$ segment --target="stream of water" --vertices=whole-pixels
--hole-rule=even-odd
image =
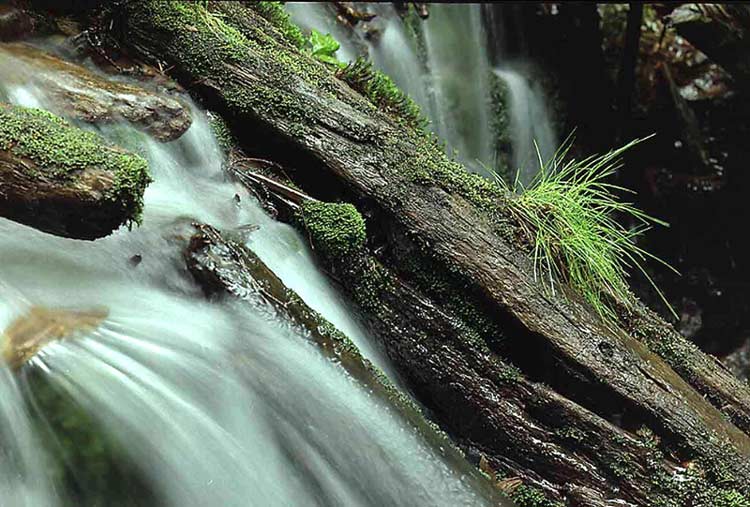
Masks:
[[[252,223],[261,227],[248,238],[248,244],[287,285],[353,339],[363,354],[391,375],[391,368],[351,310],[316,267],[305,242],[293,229],[270,219],[246,190],[228,180],[222,169],[222,156],[203,112],[193,105],[193,126],[179,140],[161,145],[124,123],[100,129],[104,136],[140,150],[149,162],[154,181],[146,191],[143,225],[130,231],[123,229],[93,243],[61,238],[0,218],[0,330],[34,305],[80,309],[105,306],[110,314],[96,331],[47,346],[18,374],[0,365],[0,503],[5,507],[43,507],[90,505],[90,485],[83,479],[74,494],[53,470],[66,458],[59,453],[69,439],[65,432],[53,432],[51,445],[36,420],[52,420],[31,384],[39,377],[83,408],[119,446],[147,484],[150,497],[139,497],[136,489],[97,505],[234,506],[471,506],[490,505],[474,482],[424,441],[419,432],[348,376],[342,367],[327,360],[299,329],[280,319],[261,299],[243,304],[229,300],[207,301],[186,271],[182,252],[193,221],[208,223],[227,231]],[[20,83],[5,73],[0,78],[0,94],[15,104],[55,109],[55,103],[31,82]],[[7,72],[22,71],[21,66],[3,65]],[[136,265],[129,260],[136,255],[143,259]]]
[[[454,155],[472,171],[486,175],[493,168],[495,135],[491,126],[490,75],[493,71],[506,85],[512,145],[511,172],[519,171],[519,181],[529,183],[539,169],[535,141],[545,162],[555,151],[559,141],[543,89],[536,79],[523,55],[509,55],[500,48],[498,61],[491,61],[488,49],[490,39],[486,25],[492,24],[491,43],[502,44],[502,18],[484,19],[491,12],[477,4],[433,4],[429,6],[429,18],[420,22],[424,44],[422,48],[408,30],[392,4],[358,3],[359,7],[377,15],[371,22],[348,28],[337,21],[330,4],[295,2],[287,4],[294,21],[308,31],[312,29],[332,34],[342,46],[337,55],[340,60],[350,62],[360,55],[368,57],[421,107],[422,111],[431,121],[430,128],[444,140]]]

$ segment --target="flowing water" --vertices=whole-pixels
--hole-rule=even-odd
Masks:
[[[511,135],[513,150],[512,166],[518,173],[518,180],[526,186],[530,183],[539,170],[539,156],[545,162],[551,159],[557,148],[557,136],[551,121],[551,116],[543,92],[538,84],[533,82],[524,72],[520,72],[509,67],[493,69],[494,73],[503,80],[507,88],[509,102]]]
[[[250,223],[261,226],[248,237],[248,244],[287,284],[353,339],[364,355],[390,373],[390,367],[350,309],[318,271],[303,239],[291,228],[270,219],[246,190],[228,180],[222,170],[222,156],[202,111],[192,105],[194,124],[179,140],[161,145],[124,123],[101,128],[102,135],[141,152],[149,162],[154,181],[146,190],[143,226],[92,242],[61,238],[0,218],[0,330],[33,306],[109,309],[109,315],[98,330],[47,346],[17,374],[0,365],[0,502],[3,506],[50,507],[61,505],[272,506],[490,505],[486,492],[463,469],[427,443],[417,430],[348,376],[342,367],[326,359],[298,328],[283,320],[263,302],[206,301],[185,268],[182,252],[195,220],[229,231]],[[103,472],[67,455],[73,437],[88,438],[85,459],[96,460],[110,438],[123,462],[106,465],[128,467],[121,485],[106,484],[122,497],[93,500]],[[55,109],[55,103],[31,82],[20,81],[5,73],[0,78],[0,95],[17,104]],[[76,417],[49,412],[49,391],[71,403],[60,408],[64,412],[77,407],[100,427],[101,435],[86,436]],[[23,72],[22,66],[5,65],[6,72]],[[75,488],[60,477],[74,477]]]
[[[492,168],[496,132],[491,128],[490,73],[494,72],[506,84],[512,146],[512,168],[519,171],[519,180],[528,184],[538,169],[535,141],[545,162],[555,152],[558,140],[544,92],[524,60],[496,48],[499,61],[492,61],[488,49],[489,44],[502,45],[502,19],[487,19],[495,10],[481,8],[480,4],[433,4],[429,6],[429,18],[421,22],[423,41],[422,49],[391,4],[362,3],[357,5],[377,15],[372,22],[351,29],[336,21],[332,8],[325,3],[287,3],[288,8],[295,22],[307,30],[315,29],[324,33],[330,33],[342,44],[337,57],[343,61],[352,61],[359,55],[368,57],[421,107],[422,111],[431,121],[430,128],[444,140],[454,155],[472,171],[487,175],[487,167]]]

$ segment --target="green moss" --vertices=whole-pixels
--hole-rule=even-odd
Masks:
[[[632,305],[621,303],[615,308],[620,325],[634,337],[643,343],[653,352],[661,357],[682,377],[690,383],[695,383],[695,372],[698,365],[696,359],[702,355],[698,347],[675,331],[672,327],[661,320],[656,313],[642,305]],[[722,411],[722,403],[716,403],[710,400]],[[725,415],[733,416],[736,414],[721,412]]]
[[[655,499],[655,505],[662,507],[750,507],[750,499],[733,487],[734,480],[724,474],[709,471],[701,461],[689,462],[686,467],[676,467],[672,469],[664,466],[666,457],[660,448],[659,440],[653,432],[647,428],[642,428],[637,433],[641,445],[644,451],[642,462],[636,463],[631,460],[616,456],[611,459],[610,469],[615,477],[622,479],[645,473],[648,478],[648,496]]]
[[[373,104],[388,113],[393,114],[402,119],[408,124],[419,129],[424,128],[428,123],[415,102],[407,95],[398,88],[391,78],[373,67],[371,62],[360,57],[336,74],[354,89],[371,100]]]
[[[152,0],[133,6],[132,22],[137,23],[141,20],[146,20],[147,24],[166,36],[169,51],[178,52],[183,60],[186,70],[193,74],[211,77],[221,83],[226,72],[224,64],[242,61],[247,54],[250,46],[249,42],[242,34],[218,17],[211,14],[202,3],[194,2]]]
[[[259,114],[300,120],[289,127],[301,136],[307,133],[301,120],[310,121],[317,117],[312,102],[297,100],[300,85],[316,89],[320,98],[337,90],[333,71],[313,60],[307,52],[301,52],[296,45],[282,43],[276,26],[262,19],[281,6],[268,7],[272,2],[251,3],[225,2],[204,3],[153,0],[141,3],[132,2],[126,15],[129,30],[140,31],[149,39],[156,38],[162,54],[178,64],[179,71],[187,73],[192,80],[212,86],[224,100],[228,108],[244,114]],[[265,80],[245,79],[232,69],[246,69],[263,68]],[[152,34],[156,29],[158,36]]]
[[[507,223],[507,217],[505,211],[510,194],[495,183],[479,175],[470,173],[459,163],[448,157],[436,136],[428,133],[411,133],[415,151],[394,162],[398,172],[404,175],[409,181],[425,185],[434,185],[443,188],[450,193],[461,195],[478,209],[484,213],[487,218],[500,228]]]
[[[542,490],[528,485],[520,485],[509,495],[517,507],[564,507],[564,504],[548,499]]]
[[[416,247],[419,243],[418,238],[411,238],[415,247],[409,251],[396,253],[399,258],[399,269],[408,277],[410,282],[418,286],[434,299],[440,301],[444,307],[457,315],[468,325],[474,329],[488,341],[500,341],[503,334],[501,329],[493,322],[473,303],[472,288],[470,281],[465,279],[458,273],[451,272],[444,268],[439,261],[433,257],[431,249],[424,246]]]
[[[252,88],[242,85],[227,85],[223,91],[225,99],[228,105],[238,111],[248,114],[256,114],[261,113],[271,117],[282,116],[304,130],[306,121],[311,119],[308,109],[292,98],[292,96],[274,87],[258,84]]]
[[[299,27],[292,22],[282,3],[274,1],[249,2],[249,6],[255,10],[280,30],[286,39],[299,49],[302,49],[306,43],[305,37]]]
[[[98,168],[114,174],[114,184],[107,191],[105,198],[122,204],[132,221],[139,222],[143,205],[143,193],[150,180],[146,161],[140,157],[109,146],[104,139],[95,133],[78,129],[61,118],[42,110],[0,105],[0,150],[9,151],[15,155],[32,160],[36,165],[40,177],[53,178],[62,181],[72,181],[86,168]]]
[[[382,312],[387,311],[386,307],[382,304],[383,295],[390,290],[392,286],[391,273],[382,265],[374,259],[369,256],[358,261],[358,265],[354,270],[350,270],[356,274],[353,281],[353,285],[351,293],[356,303],[363,309],[372,315],[382,318]]]
[[[236,146],[237,142],[226,121],[219,115],[213,112],[207,112],[209,125],[213,134],[217,141],[223,153],[227,154]]]
[[[305,201],[302,207],[302,215],[306,228],[309,233],[315,248],[321,250],[324,255],[334,258],[339,259],[360,250],[364,246],[366,239],[365,221],[354,206],[348,203],[327,203],[319,201]]]

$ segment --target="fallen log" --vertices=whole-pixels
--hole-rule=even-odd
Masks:
[[[140,157],[111,146],[96,134],[78,129],[62,119],[44,111],[0,104],[0,216],[14,220],[53,234],[80,239],[94,239],[107,235],[123,224],[131,224],[140,221],[144,189],[150,180],[146,161]]]
[[[727,484],[747,493],[750,482],[750,438],[718,411],[747,417],[750,390],[700,351],[687,347],[679,335],[669,333],[666,354],[658,330],[670,327],[655,316],[657,329],[625,330],[604,322],[574,295],[550,295],[534,278],[530,258],[514,240],[514,225],[502,210],[509,197],[491,183],[470,174],[444,154],[438,143],[397,115],[403,103],[384,104],[378,97],[371,97],[382,109],[350,88],[327,69],[284,40],[284,27],[275,27],[246,6],[231,1],[211,4],[221,15],[213,17],[201,5],[175,2],[130,2],[120,19],[130,47],[147,57],[163,61],[180,80],[226,118],[242,138],[298,170],[290,176],[315,198],[346,197],[363,209],[375,232],[371,241],[393,236],[411,244],[421,260],[432,261],[451,276],[469,306],[503,330],[502,346],[484,338],[514,364],[550,386],[551,390],[614,425],[651,427],[661,437],[662,445],[681,460],[700,460],[716,481],[720,472]],[[493,428],[488,421],[506,416],[501,405],[461,414],[472,423],[448,424],[458,414],[437,412],[438,421],[453,427],[457,438],[470,438],[472,428],[486,426],[491,436],[507,428],[502,422]],[[467,406],[481,387],[471,384],[475,377],[458,375],[451,384],[453,406]],[[413,378],[430,366],[426,346],[420,361],[402,364]],[[536,484],[554,480],[554,472],[529,460],[521,466],[532,473],[538,467],[551,476],[538,476]],[[425,320],[416,308],[404,308],[417,323]],[[394,298],[388,306],[405,305],[405,299]],[[606,499],[607,489],[601,486],[596,490]],[[369,268],[359,275],[366,280],[371,274]],[[444,363],[445,369],[458,368],[459,364]],[[499,462],[504,451],[494,451]],[[451,348],[449,344],[437,343],[433,346]],[[456,349],[458,359],[466,352]],[[522,446],[515,439],[509,446]]]

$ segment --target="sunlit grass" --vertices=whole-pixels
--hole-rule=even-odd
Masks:
[[[614,318],[613,302],[617,301],[626,302],[631,297],[627,280],[630,271],[634,269],[641,272],[654,288],[671,312],[676,314],[643,266],[646,260],[653,259],[674,270],[671,266],[638,246],[634,240],[654,225],[669,226],[665,222],[648,215],[630,203],[621,201],[617,194],[634,192],[607,182],[622,165],[621,154],[645,139],[637,139],[619,148],[600,155],[594,155],[579,161],[574,159],[565,160],[572,142],[570,137],[561,146],[550,161],[543,162],[537,148],[540,171],[528,186],[523,186],[517,179],[512,185],[498,177],[498,183],[515,194],[510,200],[508,208],[519,224],[532,249],[534,264],[534,277],[545,284],[553,294],[559,291],[560,283],[566,283],[581,294],[602,317]],[[615,219],[618,215],[636,223],[635,227],[627,228]]]

